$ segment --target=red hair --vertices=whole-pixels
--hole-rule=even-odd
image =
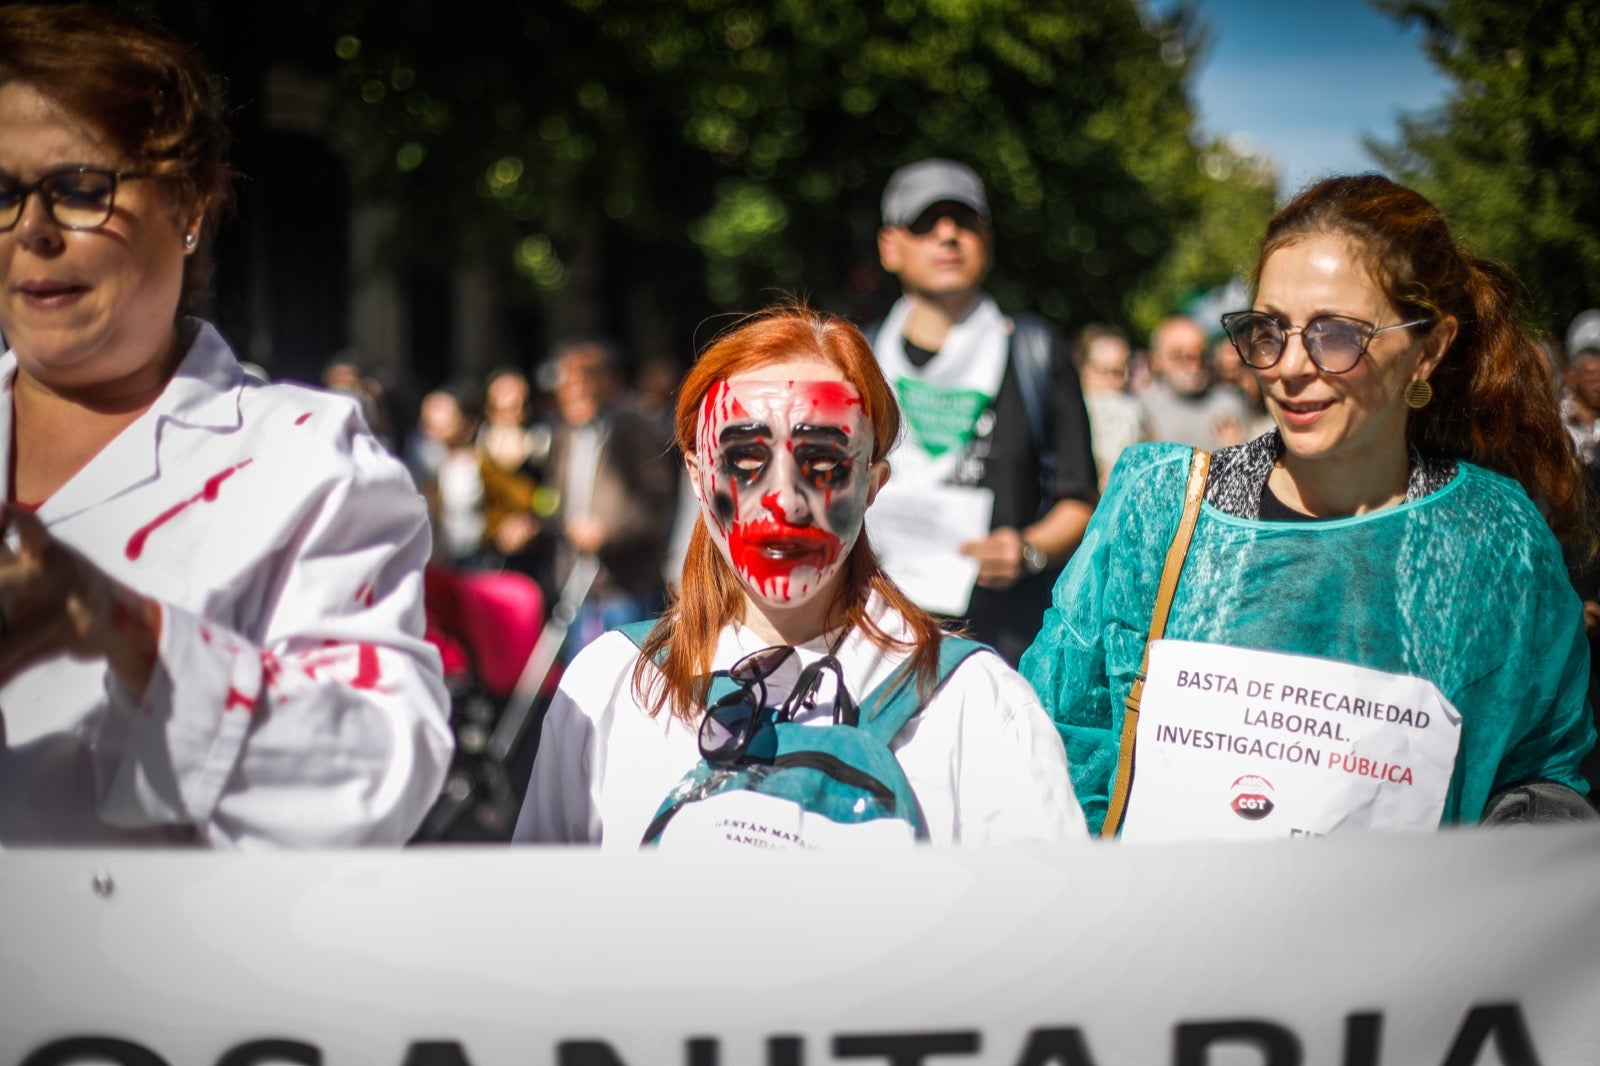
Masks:
[[[1436,323],[1451,315],[1458,321],[1458,333],[1430,378],[1435,399],[1410,415],[1406,431],[1411,442],[1446,456],[1465,459],[1516,479],[1544,510],[1551,527],[1565,543],[1587,549],[1590,538],[1585,520],[1587,500],[1585,478],[1561,421],[1544,352],[1529,328],[1520,286],[1505,266],[1477,255],[1456,239],[1439,209],[1420,194],[1379,174],[1330,178],[1310,186],[1277,213],[1267,226],[1255,276],[1272,252],[1309,236],[1332,234],[1347,237],[1401,317]]]
[[[862,332],[849,321],[787,303],[748,317],[706,347],[681,384],[676,409],[676,441],[685,455],[695,452],[701,403],[714,384],[756,367],[797,358],[813,358],[832,364],[861,394],[863,412],[873,430],[872,462],[884,460],[901,435],[899,405]],[[644,645],[633,675],[633,690],[655,715],[665,706],[676,717],[692,724],[702,710],[718,635],[724,626],[744,616],[744,586],[711,539],[702,514],[696,520],[673,601]],[[863,529],[845,562],[826,614],[826,628],[857,627],[879,648],[910,647],[919,689],[926,693],[935,679],[941,630],[937,620],[910,602],[882,570]],[[875,592],[905,618],[913,636],[907,643],[882,631],[867,613],[868,596]]]

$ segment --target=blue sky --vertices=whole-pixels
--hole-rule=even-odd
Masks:
[[[1449,96],[1451,84],[1422,53],[1419,35],[1359,0],[1199,0],[1200,14],[1210,28],[1210,46],[1201,56],[1193,90],[1203,130],[1217,136],[1241,134],[1280,164],[1280,191],[1288,195],[1308,181],[1327,174],[1375,169],[1376,164],[1361,146],[1363,134],[1394,140],[1401,113],[1433,108]]]

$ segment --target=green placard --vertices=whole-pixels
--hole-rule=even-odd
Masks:
[[[963,448],[972,437],[977,419],[990,402],[990,397],[983,392],[965,389],[940,389],[912,379],[902,378],[895,382],[898,399],[914,439],[930,456],[938,457],[953,449]]]

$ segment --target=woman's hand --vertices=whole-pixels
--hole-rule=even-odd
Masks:
[[[134,695],[143,695],[156,661],[162,616],[158,605],[109,577],[81,555],[53,538],[43,524],[29,511],[9,506],[0,508],[0,527],[16,533],[0,544],[0,684],[37,660],[62,652],[80,659],[103,659]]]

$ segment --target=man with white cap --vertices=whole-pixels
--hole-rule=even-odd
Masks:
[[[882,527],[888,571],[926,608],[962,619],[973,637],[994,646],[1013,666],[1033,639],[1060,569],[1080,542],[1096,499],[1097,481],[1084,402],[1069,358],[1048,325],[1035,316],[1006,316],[982,287],[992,264],[993,238],[985,187],[970,166],[934,157],[907,165],[893,173],[883,195],[878,247],[883,267],[899,278],[903,293],[874,334],[874,350],[902,405],[908,432],[890,457],[893,474],[877,509],[890,517],[889,498],[915,501],[899,515],[931,515],[930,527],[946,516],[990,510],[986,534],[962,540],[955,549],[968,561],[965,571],[924,561],[921,574],[895,552],[907,542]],[[960,594],[969,587],[972,593],[962,609]],[[930,598],[919,589],[940,585]],[[946,595],[964,580],[953,602]]]

